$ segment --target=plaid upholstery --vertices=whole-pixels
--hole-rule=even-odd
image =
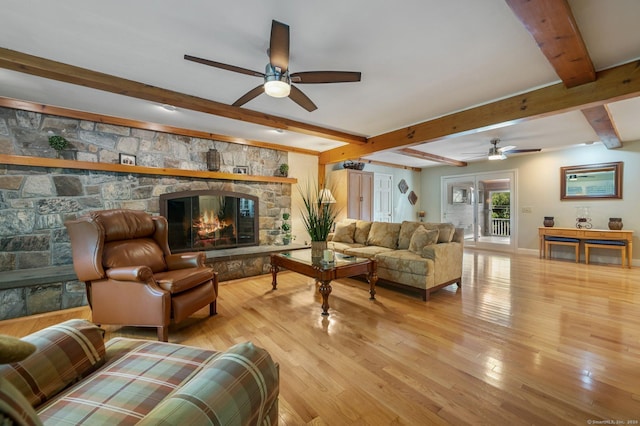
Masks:
[[[36,412],[26,399],[11,383],[0,377],[0,425],[18,425],[22,426],[35,425],[40,425],[42,424],[38,418]]]
[[[31,334],[21,339],[35,345],[37,349],[34,354],[19,362],[6,365],[0,365],[0,376],[3,377],[22,393],[33,407],[37,407],[69,385],[81,379],[103,364],[105,353],[102,330],[89,322],[84,320],[70,320],[65,322]]]
[[[68,424],[132,424],[169,425],[184,424],[213,425],[278,424],[279,371],[277,366],[266,351],[248,342],[236,345],[226,351],[222,352],[163,342],[121,338],[115,338],[104,344],[101,329],[85,320],[71,320],[24,337],[38,348],[34,354],[21,362],[0,367],[0,424],[10,421],[20,425],[47,424],[55,425]]]
[[[237,345],[225,352],[219,352],[163,342],[116,338],[106,343],[106,365],[37,411],[44,424],[136,424],[142,420],[143,424],[233,424],[239,418],[245,425],[244,418],[257,424],[257,419],[262,419],[278,394],[278,375],[275,365],[266,351],[256,348],[250,343]],[[216,423],[216,418],[229,419],[229,422]]]
[[[183,424],[206,425],[256,425],[262,422],[268,423],[268,413],[277,417],[277,406],[279,373],[269,354],[251,343],[242,343],[234,346],[223,353],[192,379],[163,402],[144,418],[140,425],[170,425]]]

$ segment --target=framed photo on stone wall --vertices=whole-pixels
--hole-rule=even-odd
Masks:
[[[248,173],[248,167],[246,166],[236,166],[235,168],[234,166],[233,172],[237,174],[242,174],[247,175]]]
[[[120,153],[119,156],[119,163],[123,165],[136,165],[136,156],[134,155]]]

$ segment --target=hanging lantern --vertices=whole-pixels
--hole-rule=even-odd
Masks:
[[[220,153],[215,149],[210,149],[207,153],[207,167],[209,171],[219,171],[220,169]]]

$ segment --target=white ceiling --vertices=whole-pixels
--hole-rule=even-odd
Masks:
[[[2,47],[219,102],[229,104],[260,83],[260,79],[183,60],[184,53],[262,72],[268,60],[266,52],[272,18],[288,24],[291,29],[290,71],[338,70],[363,72],[361,83],[298,85],[319,108],[309,113],[288,99],[277,99],[262,95],[246,104],[244,108],[369,137],[558,82],[559,78],[526,29],[503,0],[404,0],[400,2],[363,0],[308,2],[289,0],[204,1],[138,0],[112,0],[108,2],[89,0],[46,1],[0,0],[0,41]],[[262,126],[186,110],[168,112],[155,103],[0,69],[0,96],[268,142],[321,152],[344,143],[290,132],[280,133]],[[556,149],[599,139],[580,112],[573,112],[431,143],[414,148],[445,157],[465,161],[482,160],[493,136],[519,148]],[[569,0],[570,5],[596,70],[604,69],[640,58],[640,0]],[[640,97],[607,105],[623,142],[640,139]],[[390,152],[374,154],[367,158],[410,166],[423,167],[439,164]]]

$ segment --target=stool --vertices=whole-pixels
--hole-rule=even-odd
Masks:
[[[629,263],[631,259],[627,259],[626,252],[627,254],[627,246],[626,241],[618,240],[584,240],[585,254],[585,263],[589,265],[589,257],[591,248],[599,248],[616,249],[621,251],[621,266],[624,267],[625,263]]]
[[[545,236],[545,256],[548,260],[551,254],[550,247],[552,245],[573,246],[575,249],[575,262],[578,263],[580,258],[579,253],[580,239],[565,237]]]

